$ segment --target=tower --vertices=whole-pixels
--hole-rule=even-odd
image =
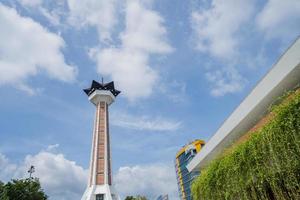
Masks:
[[[83,195],[81,200],[118,200],[119,198],[115,190],[112,185],[111,164],[110,146],[109,127],[109,116],[108,107],[114,102],[115,98],[120,92],[114,88],[114,82],[105,83],[99,83],[93,80],[91,87],[83,91],[88,95],[88,99],[96,106],[96,110],[92,142],[92,146],[90,164],[88,184],[85,192]]]

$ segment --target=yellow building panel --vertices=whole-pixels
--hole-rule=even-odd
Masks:
[[[191,145],[191,144],[195,145],[197,153],[198,152],[201,150],[201,145],[204,145],[205,143],[205,141],[201,140],[196,140],[188,144],[183,147],[177,152],[176,157],[177,158],[183,153],[185,152],[187,146]]]
[[[181,170],[179,164],[179,160],[177,157],[176,162],[177,167],[178,171],[178,175],[180,184],[181,193],[183,197],[184,198],[185,198],[185,194],[182,180],[182,175]]]

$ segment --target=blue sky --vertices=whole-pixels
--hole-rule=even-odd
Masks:
[[[177,199],[177,188],[173,163],[176,152],[181,146],[197,138],[207,141],[234,109],[300,34],[300,2],[296,0],[255,0],[230,1],[215,0],[184,1],[174,0],[159,1],[145,0],[87,0],[83,1],[69,0],[52,1],[48,0],[0,0],[0,7],[0,180],[6,181],[13,177],[23,177],[29,165],[34,164],[37,168],[36,173],[51,199],[79,199],[85,187],[89,161],[94,111],[93,105],[89,103],[82,89],[88,87],[93,80],[115,81],[116,88],[122,91],[115,102],[110,108],[110,119],[113,162],[114,182],[122,197],[129,194],[143,194],[152,198],[163,193],[168,193],[172,199]]]

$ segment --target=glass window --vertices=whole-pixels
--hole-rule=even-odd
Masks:
[[[104,194],[97,194],[96,196],[96,200],[104,200]]]

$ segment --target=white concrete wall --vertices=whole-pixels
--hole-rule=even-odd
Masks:
[[[251,128],[265,115],[270,105],[280,96],[286,91],[290,90],[300,83],[300,37],[299,37],[288,50],[282,55],[278,61],[262,80],[257,85],[228,118],[206,144],[203,148],[194,158],[187,167],[189,171],[193,171],[198,170],[204,167],[213,159],[221,153],[242,135],[246,133]]]

